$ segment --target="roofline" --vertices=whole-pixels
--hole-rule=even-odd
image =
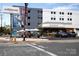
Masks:
[[[21,7],[22,8],[26,6],[19,6],[13,5],[13,7]],[[29,8],[31,9],[44,9],[42,8]],[[30,7],[26,7],[28,8]]]
[[[40,9],[44,10],[45,9],[53,11],[54,10],[55,11],[60,10],[58,11],[63,10],[64,10],[67,11],[65,10],[73,12],[78,12],[78,10],[74,10],[66,9],[55,9],[51,8],[53,9],[47,8],[32,8],[26,7],[29,9]],[[19,6],[13,5],[13,7],[19,7],[23,8],[25,6]]]

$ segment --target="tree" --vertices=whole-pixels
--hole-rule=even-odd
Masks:
[[[10,34],[10,29],[9,28],[3,31],[5,32],[2,33],[6,34]]]
[[[10,34],[11,31],[10,26],[11,25],[6,25],[5,27],[4,34]]]
[[[7,26],[1,27],[0,28],[0,35],[6,34],[4,35],[9,34],[10,36],[11,29],[10,31],[10,26],[8,24]]]

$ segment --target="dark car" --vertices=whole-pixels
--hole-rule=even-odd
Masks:
[[[77,33],[73,32],[67,32],[69,38],[70,37],[76,37]]]
[[[32,37],[38,38],[42,35],[38,32],[33,32],[32,35]]]
[[[4,33],[0,33],[0,36],[4,35],[2,34]]]
[[[68,34],[65,32],[57,32],[56,37],[68,37]]]

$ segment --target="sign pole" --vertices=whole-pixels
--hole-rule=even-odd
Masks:
[[[23,27],[24,31],[23,36],[23,41],[25,41],[26,33],[25,35],[26,31],[25,33],[26,25],[27,17],[26,19],[27,15],[27,7],[28,3],[25,3],[25,10],[23,23],[24,23],[24,29]]]

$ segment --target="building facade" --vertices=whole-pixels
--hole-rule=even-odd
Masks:
[[[29,8],[28,11],[27,24],[27,28],[29,29],[33,29],[38,28],[38,25],[42,23],[43,14],[42,13],[42,9],[34,8]]]
[[[40,28],[44,31],[42,32],[55,32],[60,30],[67,31],[75,31],[78,35],[79,37],[79,12],[77,11],[68,10],[62,9],[48,9],[34,8],[28,8],[27,16],[26,25],[26,29],[36,29]],[[20,18],[22,22],[23,18],[23,17]]]
[[[58,31],[58,30],[65,30],[65,31],[75,31],[76,33],[79,33],[79,30],[78,29],[79,29],[79,23],[78,23],[79,22],[79,12],[78,11],[72,11],[72,10],[62,10],[62,9],[56,9],[55,11],[54,9],[43,9],[43,20],[42,20],[42,25],[41,26],[42,28],[47,28],[45,30],[48,28],[48,29],[50,29],[51,31],[54,30],[55,31],[55,30]],[[79,36],[79,34],[78,35]],[[52,29],[52,30],[51,29]]]

